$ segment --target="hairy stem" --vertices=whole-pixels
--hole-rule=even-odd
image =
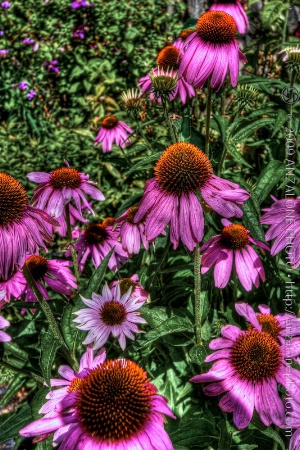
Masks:
[[[194,275],[195,285],[194,289],[195,297],[195,322],[196,340],[197,344],[201,344],[202,340],[201,333],[202,311],[201,298],[201,274],[200,270],[201,260],[199,249],[199,244],[197,244],[194,251]]]
[[[70,213],[69,204],[68,202],[65,206],[66,219],[67,229],[67,233],[68,247],[72,248],[71,249],[71,252],[74,269],[76,280],[77,278],[77,283],[79,286],[79,277],[80,279],[78,264],[77,255],[75,250],[74,245],[72,242],[72,232],[70,220]]]
[[[165,99],[162,95],[161,100],[162,106],[164,113],[165,117],[167,121],[171,137],[173,143],[175,143],[179,140],[176,137],[173,125],[171,120],[169,114],[167,106],[167,103]]]
[[[206,124],[205,143],[205,153],[208,158],[210,158],[209,140],[210,122],[211,111],[212,101],[212,89],[210,85],[210,78],[208,81],[208,95],[207,99],[206,118]]]

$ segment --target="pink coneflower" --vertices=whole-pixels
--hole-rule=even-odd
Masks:
[[[80,265],[80,269],[82,271],[89,255],[91,255],[93,263],[96,268],[100,265],[101,261],[105,258],[113,247],[114,251],[109,261],[108,266],[111,270],[117,270],[123,262],[125,262],[128,258],[128,253],[124,251],[120,242],[119,241],[119,228],[113,230],[113,226],[115,222],[115,218],[107,218],[101,223],[90,223],[85,229],[81,231],[81,235],[79,241],[73,245],[78,254],[78,260]],[[66,254],[67,257],[70,253],[70,249]]]
[[[300,261],[300,197],[283,199],[279,200],[272,196],[274,203],[269,207],[262,210],[266,212],[261,217],[261,223],[271,225],[266,234],[265,237],[267,241],[274,239],[271,249],[271,256],[275,255],[285,248],[286,248],[290,263],[294,269],[300,266]]]
[[[204,232],[204,220],[202,208],[197,196],[197,191],[201,193],[204,201],[219,214],[225,217],[240,217],[244,214],[238,205],[243,205],[243,202],[249,198],[249,193],[241,188],[236,184],[213,175],[212,166],[208,158],[200,149],[193,145],[185,142],[178,142],[168,147],[163,153],[156,164],[154,170],[155,176],[146,183],[144,194],[134,218],[135,223],[140,222],[146,214],[145,225],[146,239],[151,241],[164,231],[165,227],[170,223],[170,239],[176,250],[180,239],[192,252],[197,243],[201,242]]]
[[[157,58],[157,62],[158,66],[164,70],[168,70],[171,76],[177,76],[177,74],[182,56],[181,52],[174,45],[170,45],[162,49]],[[195,96],[195,92],[193,87],[187,83],[185,79],[181,77],[178,80],[175,87],[169,95],[169,100],[171,101],[179,97],[184,105],[187,100]],[[153,90],[153,84],[150,76],[148,75],[139,80],[138,86],[141,87],[142,93],[151,92],[150,99],[154,99],[156,95],[152,92]],[[160,69],[156,68],[152,70],[154,73],[159,75],[159,70]],[[162,101],[159,97],[157,101]]]
[[[63,295],[69,296],[73,293],[72,289],[77,289],[76,279],[69,268],[69,266],[73,264],[69,261],[61,260],[49,260],[40,255],[32,255],[27,257],[26,264],[34,279],[38,288],[46,300],[50,299],[46,289],[45,284],[49,286],[53,291]],[[29,285],[27,283],[26,290],[26,297],[25,301],[29,302],[33,302],[37,301],[35,295]]]
[[[265,281],[265,273],[262,262],[256,252],[253,250],[252,245],[256,245],[261,248],[269,250],[267,245],[251,237],[249,231],[243,225],[233,224],[230,221],[223,219],[222,222],[224,226],[221,233],[209,239],[199,250],[204,252],[202,258],[202,264],[201,273],[204,274],[215,264],[214,275],[215,286],[219,288],[224,288],[228,283],[234,266],[240,281],[244,288],[248,291],[252,289],[252,283],[257,289],[259,286],[259,280]]]
[[[187,28],[182,31],[177,39],[174,41],[173,46],[174,46],[182,53],[184,53],[185,49],[186,41],[189,36],[197,30],[191,28]]]
[[[9,326],[11,324],[7,320],[0,316],[0,337],[0,342],[8,342],[12,340],[12,338],[6,333],[2,331],[1,330],[2,329],[5,327]],[[0,311],[5,303],[6,303],[5,299],[6,295],[6,291],[4,290],[0,290]]]
[[[44,210],[53,217],[59,217],[64,213],[65,205],[73,200],[76,206],[77,211],[81,215],[82,204],[92,211],[84,194],[88,194],[93,198],[99,200],[104,200],[105,198],[101,191],[95,187],[96,183],[89,180],[89,175],[80,172],[76,169],[70,168],[66,161],[67,167],[65,168],[60,168],[55,170],[50,173],[40,172],[32,172],[27,175],[27,178],[32,181],[41,185],[35,189],[32,201],[36,206]]]
[[[254,309],[249,304],[241,302],[236,302],[235,307],[237,313],[245,318],[251,326],[257,329],[268,333],[282,345],[286,345],[287,342],[286,337],[292,338],[300,335],[300,318],[295,317],[295,315],[288,313],[282,313],[275,315],[271,314],[271,310],[266,304],[258,305],[259,313],[255,313]],[[289,339],[289,345],[293,340],[294,339]],[[299,338],[295,339],[299,342]],[[297,354],[293,356],[298,356],[298,352]]]
[[[237,326],[227,325],[220,330],[222,337],[212,340],[209,345],[211,349],[216,351],[206,357],[205,362],[216,361],[208,372],[191,378],[191,382],[202,383],[211,382],[214,383],[204,388],[204,393],[209,396],[218,396],[228,391],[221,399],[218,406],[225,412],[233,412],[233,420],[238,429],[242,429],[248,426],[251,420],[255,408],[262,422],[267,426],[273,423],[278,426],[282,426],[285,416],[285,410],[284,405],[279,395],[277,383],[287,388],[289,383],[285,375],[287,369],[296,389],[300,388],[300,372],[290,366],[284,358],[284,346],[280,346],[270,333],[255,329],[242,332]]]
[[[289,444],[289,450],[300,450],[300,400],[298,395],[293,397],[289,396],[285,399],[286,407],[286,418],[284,426],[282,428],[288,429],[290,433],[291,429],[297,429],[293,434],[286,434],[291,437]]]
[[[127,125],[123,122],[118,120],[115,116],[108,116],[103,119],[101,123],[101,127],[96,137],[94,142],[94,146],[96,146],[100,143],[102,143],[102,149],[103,153],[111,152],[113,144],[114,143],[124,149],[130,142],[128,138],[128,133],[133,135],[133,130]]]
[[[14,297],[14,299],[19,299],[23,294],[25,290],[27,282],[26,281],[21,271],[20,270],[16,270],[9,278],[5,279],[4,279],[0,277],[0,289],[6,291],[6,298],[8,302],[10,301],[11,297]]]
[[[105,361],[83,378],[77,391],[73,405],[66,404],[65,409],[57,417],[39,419],[21,430],[20,434],[24,436],[31,436],[55,432],[53,446],[61,444],[61,449],[88,450],[173,450],[171,441],[164,429],[164,414],[176,418],[168,407],[166,399],[157,393],[157,389],[150,381],[146,372],[135,363],[129,360],[122,359]]]
[[[239,34],[245,34],[247,29],[249,29],[249,22],[246,14],[242,5],[239,0],[215,0],[209,11],[223,11],[227,13],[232,16],[236,24]]]
[[[149,244],[145,236],[145,220],[142,220],[138,223],[134,223],[134,217],[139,207],[135,206],[130,208],[126,211],[114,222],[120,226],[120,236],[122,245],[124,250],[131,254],[138,254],[140,250],[142,242],[146,250],[150,249],[149,248]]]
[[[91,206],[92,208],[92,203],[90,202],[88,203],[89,207],[88,207],[84,205],[81,207],[81,214],[79,214],[76,208],[71,204],[69,206],[69,211],[70,223],[71,227],[73,227],[77,224],[77,220],[83,223],[86,223],[90,221],[81,215],[82,213],[85,209],[89,209],[89,211],[90,215],[92,211]],[[66,237],[67,233],[66,211],[64,210],[63,214],[60,216],[55,218],[59,224],[60,225],[57,227],[53,227],[51,228],[51,232],[57,231],[58,233],[61,237]],[[75,236],[73,236],[76,240],[78,238],[80,233],[76,234],[75,232]],[[73,234],[73,233],[74,229],[72,232],[72,236]]]
[[[45,414],[44,418],[56,417],[61,410],[62,402],[63,400],[65,405],[67,402],[74,403],[78,389],[80,388],[83,378],[87,376],[90,372],[93,369],[104,362],[106,358],[105,348],[100,350],[96,357],[94,357],[94,353],[91,346],[88,346],[86,352],[82,355],[79,366],[78,372],[75,371],[67,365],[63,365],[58,368],[58,372],[63,379],[58,378],[50,379],[50,383],[51,387],[64,386],[60,388],[53,390],[46,395],[47,402],[42,407],[39,411],[39,414]]]
[[[80,324],[76,327],[89,332],[82,344],[94,344],[93,349],[97,349],[103,346],[107,341],[111,334],[117,338],[122,349],[124,351],[126,347],[126,336],[130,339],[134,340],[134,333],[142,332],[138,328],[137,323],[146,323],[145,319],[142,318],[137,310],[140,309],[144,302],[139,301],[139,298],[131,296],[132,287],[128,290],[122,296],[119,283],[112,291],[107,284],[103,288],[101,296],[93,293],[91,300],[81,297],[83,302],[89,307],[75,312],[78,317],[73,321]]]
[[[212,88],[220,89],[224,81],[229,70],[232,86],[235,87],[238,81],[239,61],[247,62],[246,58],[239,49],[236,34],[237,28],[234,20],[228,13],[221,11],[208,11],[201,16],[196,25],[197,30],[188,37],[186,41],[186,50],[183,56],[178,73],[179,77],[183,76],[191,85],[198,89],[202,88],[206,81],[210,78],[210,84]]]
[[[131,297],[134,298],[138,297],[138,301],[144,303],[149,297],[149,292],[144,289],[142,285],[138,282],[139,278],[137,274],[133,274],[130,278],[123,278],[117,281],[113,281],[110,285],[110,288],[114,296],[116,286],[119,285],[120,289],[121,295],[124,295],[131,287]]]
[[[46,227],[48,223],[55,225],[56,221],[43,211],[35,207],[29,206],[26,192],[22,184],[10,175],[0,172],[0,276],[4,281],[11,277],[17,266],[21,267],[25,264],[26,252],[37,253],[40,247],[46,249],[46,243],[50,242],[51,238],[47,232]]]

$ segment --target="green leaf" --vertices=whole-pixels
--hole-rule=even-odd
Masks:
[[[27,401],[16,413],[12,415],[2,424],[0,432],[0,444],[18,435],[19,430],[29,424],[32,420],[31,409]]]
[[[190,358],[192,362],[197,364],[199,365],[203,364],[204,361],[208,353],[207,348],[206,349],[204,345],[197,345],[193,346],[189,353]]]
[[[175,432],[170,433],[170,437],[174,445],[178,445],[185,446],[188,448],[195,447],[207,447],[214,440],[213,435],[217,435],[217,433],[212,424],[212,423],[205,419],[193,418],[192,419],[183,421]]]
[[[21,389],[24,384],[25,380],[25,376],[21,374],[20,374],[10,381],[8,388],[3,396],[0,401],[0,408],[6,405],[17,392]]]
[[[231,144],[227,144],[226,147],[226,151],[234,158],[235,162],[236,162],[249,168],[252,168],[252,166],[248,163],[245,161],[240,152],[236,149],[235,145]]]
[[[258,448],[258,445],[254,444],[243,444],[235,446],[232,448],[235,450],[252,450]]]
[[[282,129],[284,125],[287,120],[287,114],[285,110],[279,109],[277,114],[275,122],[273,131],[271,137],[273,138],[276,134],[276,133]]]
[[[265,241],[264,232],[259,220],[260,214],[259,216],[258,207],[256,203],[255,197],[248,199],[244,204],[243,210],[244,212],[243,218],[243,223],[249,230],[252,237],[263,242]]]
[[[33,420],[36,420],[41,417],[41,414],[39,414],[39,411],[46,401],[46,396],[49,392],[50,391],[50,387],[42,386],[36,393],[33,398],[30,404],[31,412]]]
[[[227,450],[231,448],[232,436],[234,430],[232,428],[228,422],[224,420],[219,422],[218,427],[220,431],[220,438],[218,448],[218,450]]]
[[[49,438],[38,443],[36,447],[36,450],[52,450],[53,448],[53,438],[51,435]]]
[[[193,326],[190,320],[185,317],[174,316],[168,319],[163,322],[154,330],[152,330],[145,334],[142,339],[138,341],[141,345],[145,346],[163,336],[177,332],[186,331],[184,332],[193,331]]]
[[[229,143],[244,143],[250,135],[251,135],[259,129],[265,126],[274,124],[274,118],[270,117],[266,118],[261,118],[261,116],[258,120],[252,121],[248,125],[246,120],[242,121],[240,126],[237,130],[232,126],[227,129],[228,140]]]
[[[255,188],[253,192],[253,196],[255,197],[260,205],[267,197],[277,183],[284,178],[285,174],[285,165],[280,161],[274,160],[269,162],[263,170],[258,178]]]
[[[41,332],[41,349],[40,366],[42,370],[43,375],[47,383],[48,383],[50,379],[53,362],[57,351],[60,346],[59,341],[49,332]]]
[[[136,172],[137,169],[145,169],[153,166],[153,162],[156,162],[161,155],[162,152],[157,152],[153,154],[145,158],[144,158],[133,166],[130,170],[125,173],[125,176],[127,176],[132,173],[135,172]]]

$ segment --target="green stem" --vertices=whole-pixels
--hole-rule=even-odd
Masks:
[[[221,157],[220,162],[218,166],[217,172],[217,176],[220,176],[222,172],[225,159],[227,151],[226,144],[224,141],[223,146],[223,148]]]
[[[137,131],[141,136],[142,138],[145,142],[148,147],[151,151],[152,153],[153,151],[153,149],[151,144],[143,130],[141,126],[140,125],[140,124],[136,118],[137,130]]]
[[[164,113],[165,117],[167,121],[170,132],[171,138],[173,142],[174,143],[175,143],[179,140],[176,137],[174,130],[173,125],[168,112],[167,103],[165,99],[162,95],[161,100],[162,106]]]
[[[0,363],[2,366],[8,369],[13,372],[23,374],[21,375],[27,376],[33,379],[38,382],[38,383],[43,384],[45,383],[45,379],[31,372],[24,369],[25,368],[19,369],[17,368],[2,360],[1,359]]]
[[[205,137],[206,135],[205,142],[205,153],[208,158],[210,158],[209,143],[210,120],[211,113],[212,99],[212,89],[210,85],[210,78],[208,81],[208,96],[207,100],[206,119],[206,124]]]
[[[68,347],[66,345],[57,323],[50,307],[46,300],[43,297],[37,286],[33,277],[26,263],[24,264],[23,270],[23,274],[30,287],[34,293],[43,311],[47,318],[50,327],[55,338],[60,343],[61,349],[66,359],[72,367],[74,362],[70,355]]]
[[[199,249],[199,244],[197,244],[194,253],[194,274],[195,286],[194,290],[195,296],[195,321],[196,341],[198,345],[202,344],[201,329],[202,316],[201,299],[201,271],[200,273],[201,259]]]
[[[78,264],[77,255],[74,246],[72,242],[72,232],[70,220],[70,215],[69,204],[68,202],[65,206],[66,221],[67,227],[67,233],[68,247],[72,248],[71,249],[71,252],[73,264],[74,268],[75,276],[76,277],[78,286],[79,286],[79,277],[80,279]]]

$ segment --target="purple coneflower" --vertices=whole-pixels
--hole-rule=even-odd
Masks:
[[[232,16],[236,24],[239,34],[245,34],[247,29],[249,29],[249,22],[247,16],[241,3],[239,0],[215,0],[209,11],[222,11],[227,13]]]
[[[22,81],[22,83],[21,81],[17,87],[21,90],[26,90],[28,89],[28,85],[26,81]]]
[[[146,372],[135,363],[129,360],[122,359],[105,361],[87,375],[81,381],[72,405],[67,402],[65,407],[63,400],[61,403],[63,411],[55,417],[39,419],[21,430],[20,434],[24,436],[34,436],[38,434],[46,434],[55,432],[53,446],[61,444],[60,448],[76,450],[125,450],[174,450],[171,441],[164,429],[164,414],[176,418],[168,407],[166,399],[157,393],[157,389],[150,381]]]
[[[80,215],[82,215],[82,204],[92,211],[88,202],[84,194],[85,193],[97,200],[104,200],[105,198],[99,189],[95,187],[96,183],[89,180],[89,175],[80,172],[76,169],[70,168],[69,164],[65,161],[68,167],[64,168],[60,168],[55,170],[50,173],[40,172],[32,172],[27,175],[27,178],[32,181],[41,185],[35,189],[32,201],[38,207],[45,210],[52,216],[57,217],[61,216],[64,212],[65,205],[69,203],[71,199],[75,202],[76,208]]]
[[[127,125],[123,122],[118,120],[115,116],[107,116],[102,120],[100,129],[95,139],[94,144],[96,146],[100,143],[102,143],[102,149],[103,153],[107,153],[111,151],[114,143],[124,149],[130,142],[128,137],[128,133],[133,135],[133,130]]]
[[[6,292],[6,300],[9,302],[12,296],[15,299],[19,299],[23,294],[25,292],[26,284],[27,283],[24,277],[22,272],[20,270],[16,270],[11,276],[6,279],[4,279],[0,277],[0,290],[5,290]]]
[[[138,223],[134,223],[134,217],[139,207],[135,206],[130,208],[126,211],[116,220],[116,224],[120,225],[120,236],[122,245],[124,250],[131,254],[138,254],[140,250],[142,242],[146,250],[150,249],[149,248],[149,244],[145,236],[145,220],[142,220]]]
[[[188,37],[186,41],[186,49],[181,62],[178,73],[179,77],[183,76],[191,85],[198,89],[202,88],[206,81],[210,78],[210,84],[212,88],[220,89],[224,81],[229,70],[232,86],[235,87],[238,81],[239,61],[247,62],[246,58],[239,49],[236,34],[237,28],[234,20],[228,13],[221,11],[208,11],[201,16],[196,25],[197,30]]]
[[[30,102],[37,94],[35,90],[30,90],[29,94],[28,92],[27,94],[27,98]]]
[[[134,340],[134,333],[142,332],[138,328],[137,323],[147,323],[137,311],[144,304],[136,297],[131,296],[132,287],[128,289],[122,296],[119,283],[112,291],[106,283],[101,294],[92,293],[92,299],[86,299],[81,296],[82,301],[89,307],[75,312],[77,317],[74,322],[79,323],[78,328],[89,332],[82,344],[89,344],[93,343],[93,349],[97,349],[103,346],[107,341],[111,334],[117,338],[122,349],[124,351],[126,347],[126,336],[130,339]]]
[[[46,244],[51,241],[47,228],[48,224],[57,225],[56,221],[45,212],[33,206],[29,206],[26,192],[22,184],[10,175],[0,172],[0,277],[5,280],[11,277],[14,272],[16,267],[23,267],[27,252],[34,254],[38,252],[40,247],[46,249]]]
[[[107,218],[101,223],[90,223],[85,229],[81,231],[81,235],[79,241],[73,245],[78,253],[78,259],[81,271],[82,271],[89,255],[91,255],[93,263],[96,268],[100,265],[101,261],[105,258],[113,247],[114,251],[109,261],[108,266],[110,269],[115,271],[119,268],[121,263],[125,262],[128,258],[128,253],[124,251],[120,242],[119,241],[119,228],[113,230],[113,226],[115,222],[115,218]],[[66,254],[67,257],[70,253],[70,249]]]
[[[9,323],[7,320],[0,316],[0,338],[0,342],[8,342],[12,340],[12,339],[8,334],[3,331],[1,331],[1,329],[10,325],[10,321]],[[5,303],[7,302],[4,300],[6,296],[6,291],[0,290],[0,311]]]
[[[120,289],[121,295],[124,295],[131,287],[131,297],[133,298],[138,297],[138,301],[144,303],[149,297],[149,292],[144,289],[142,285],[138,282],[139,278],[137,274],[133,274],[130,278],[123,278],[117,281],[113,281],[110,285],[110,288],[114,296],[114,291],[117,285],[119,285]]]
[[[288,392],[289,397],[285,398],[286,410],[286,417],[284,426],[281,427],[290,430],[285,434],[290,437],[289,450],[300,450],[300,402],[299,395],[291,396],[288,390]],[[291,429],[297,429],[291,436]]]
[[[215,286],[219,288],[223,288],[228,284],[234,265],[238,277],[244,288],[249,292],[252,288],[252,283],[257,289],[259,286],[259,280],[265,281],[265,273],[262,262],[256,252],[253,250],[252,245],[256,245],[264,249],[269,250],[267,245],[251,237],[249,231],[243,225],[233,224],[230,221],[223,219],[222,222],[224,226],[221,233],[209,239],[199,250],[204,252],[202,258],[202,264],[201,273],[204,274],[215,264],[214,275]]]
[[[73,293],[72,289],[77,289],[76,279],[69,268],[69,266],[73,264],[69,261],[61,260],[49,260],[40,255],[29,255],[26,260],[26,265],[35,281],[38,288],[46,300],[50,299],[46,289],[45,284],[49,286],[53,291],[63,295],[69,296]],[[26,295],[25,302],[33,302],[37,301],[34,293],[28,283],[26,286]]]
[[[213,175],[212,165],[207,157],[200,149],[193,145],[185,142],[179,142],[169,146],[162,154],[155,166],[154,171],[155,176],[146,183],[145,190],[138,209],[134,217],[134,222],[139,223],[146,215],[145,224],[145,234],[148,241],[152,241],[163,232],[166,226],[170,223],[170,238],[175,250],[181,240],[191,252],[202,239],[204,232],[204,220],[202,208],[197,196],[197,191],[201,193],[203,199],[211,208],[224,217],[241,217],[243,213],[239,206],[249,198],[249,193],[241,188],[236,184]]]
[[[57,217],[56,219],[60,226],[51,228],[51,232],[54,233],[56,230],[61,237],[65,237],[67,234],[67,229],[66,213],[65,209],[62,215]],[[71,227],[75,227],[78,221],[85,223],[89,222],[89,220],[83,217],[72,204],[69,205],[69,209],[70,223]],[[73,237],[76,239],[78,238],[80,233],[76,230]],[[91,202],[88,203],[89,207],[89,212],[91,215],[92,211],[91,208],[92,204]],[[84,205],[81,207],[81,211],[84,211],[88,207]],[[72,234],[74,230],[73,228],[72,232]]]
[[[237,313],[245,318],[251,326],[257,329],[268,333],[282,345],[286,345],[286,338],[289,337],[289,345],[293,341],[292,337],[300,335],[300,318],[298,318],[294,315],[289,313],[282,313],[275,315],[271,314],[271,310],[266,304],[258,305],[259,313],[255,313],[254,309],[249,304],[241,302],[236,302],[235,307]],[[296,338],[298,343],[300,338]],[[297,356],[299,352],[292,356]]]
[[[271,225],[266,234],[265,237],[267,241],[274,239],[271,249],[271,256],[275,255],[285,248],[288,250],[287,253],[292,268],[296,269],[300,264],[300,197],[294,198],[289,198],[278,200],[272,196],[274,203],[269,207],[262,210],[266,212],[261,217],[261,223]]]
[[[208,372],[194,377],[189,381],[200,383],[212,382],[212,384],[204,388],[204,393],[209,396],[218,396],[226,392],[228,393],[220,399],[219,406],[224,412],[233,412],[233,422],[239,430],[248,426],[252,418],[255,409],[264,425],[268,426],[273,423],[278,426],[282,426],[285,416],[285,408],[278,392],[278,383],[288,389],[288,380],[285,376],[287,369],[296,390],[300,389],[300,372],[290,366],[285,359],[284,346],[280,346],[270,333],[255,329],[244,331],[235,326],[227,325],[221,329],[222,337],[212,340],[209,345],[211,349],[216,351],[206,357],[205,362],[216,361]]]
[[[75,371],[67,365],[63,365],[58,368],[58,372],[63,379],[58,378],[54,379],[50,379],[50,384],[52,387],[63,386],[58,389],[53,390],[46,395],[47,402],[42,407],[39,411],[39,414],[44,414],[44,418],[56,417],[61,410],[62,406],[66,407],[70,404],[73,404],[78,390],[80,387],[82,381],[90,372],[93,369],[104,362],[106,358],[105,348],[100,350],[96,357],[94,357],[94,353],[91,346],[88,346],[86,352],[82,355],[79,366],[78,372]]]
[[[177,76],[177,72],[179,68],[182,54],[175,46],[170,45],[162,49],[157,58],[157,63],[160,69],[167,70],[170,75],[168,76]],[[181,77],[178,80],[175,87],[169,95],[169,100],[171,101],[179,97],[184,105],[187,100],[195,96],[195,92],[193,87],[187,83],[185,79]],[[141,87],[142,93],[150,92],[151,90],[150,99],[154,99],[155,95],[153,92],[153,84],[151,78],[151,76],[147,75],[139,80],[138,86]],[[160,77],[159,68],[153,69],[154,74],[158,74]],[[160,102],[161,100],[160,98],[156,99]]]
[[[0,57],[5,57],[9,52],[9,50],[7,49],[0,49]]]

